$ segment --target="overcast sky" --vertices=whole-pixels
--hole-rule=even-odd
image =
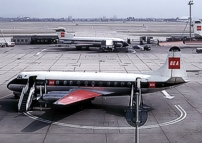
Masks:
[[[119,18],[125,18],[129,16],[139,18],[147,18],[145,17],[154,18],[173,18],[185,16],[188,16],[189,14],[188,0],[0,0],[1,4],[1,8],[0,17],[26,17],[24,16],[33,17],[37,17],[41,18],[50,17],[58,18],[71,16],[75,18],[82,18],[101,17],[105,16],[109,18],[115,16],[115,15]],[[202,18],[202,0],[194,0],[194,4],[192,8],[193,17]]]

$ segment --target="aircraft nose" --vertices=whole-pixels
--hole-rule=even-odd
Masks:
[[[10,86],[12,81],[11,81],[7,84],[7,88],[10,89]]]
[[[15,84],[16,79],[11,80],[7,85],[7,87],[10,91],[11,89],[12,84]]]

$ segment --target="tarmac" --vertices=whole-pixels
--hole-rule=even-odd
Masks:
[[[72,47],[57,47],[54,45],[17,45],[13,47],[0,48],[0,139],[0,143],[11,143],[15,142],[28,143],[50,143],[55,142],[62,143],[66,142],[73,143],[129,143],[135,142],[135,128],[129,125],[125,118],[125,110],[129,103],[129,96],[116,98],[116,97],[107,98],[99,97],[93,100],[92,104],[82,110],[75,106],[65,107],[61,108],[55,107],[48,107],[40,106],[27,113],[17,113],[17,107],[18,99],[15,99],[6,86],[9,81],[14,78],[22,71],[68,71],[72,72],[76,71],[83,72],[108,72],[135,73],[150,72],[159,68],[165,61],[168,51],[170,47],[166,46],[162,47],[158,46],[152,46],[152,51],[146,51],[136,50],[136,53],[120,51],[121,52],[102,53],[96,48],[78,51]],[[146,143],[150,142],[155,143],[198,143],[202,141],[202,126],[201,122],[202,118],[202,78],[201,74],[202,68],[202,56],[196,53],[195,48],[185,48],[181,47],[185,66],[190,82],[181,86],[161,92],[143,95],[144,103],[152,108],[148,112],[148,118],[146,124],[140,127],[140,143]]]

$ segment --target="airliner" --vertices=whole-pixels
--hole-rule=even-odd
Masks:
[[[196,39],[202,39],[202,24],[201,20],[196,20],[198,21],[194,21],[194,35]]]
[[[99,48],[101,47],[101,43],[102,41],[111,40],[113,41],[115,49],[117,47],[125,47],[130,45],[124,40],[119,38],[115,38],[99,37],[77,37],[72,34],[66,32],[64,27],[59,27],[57,28],[52,29],[55,30],[58,36],[60,42],[64,44],[68,44],[73,45],[77,48],[76,49],[80,50],[82,47],[86,47],[88,49],[90,47],[99,47]]]
[[[177,86],[189,82],[186,72],[181,55],[181,50],[177,47],[172,47],[169,51],[168,56],[165,63],[157,70],[149,74],[117,73],[103,73],[93,72],[95,73],[87,72],[49,72],[43,71],[25,72],[21,72],[16,78],[12,80],[8,83],[7,88],[15,93],[21,93],[18,105],[18,110],[24,109],[23,110],[27,111],[31,105],[32,100],[42,100],[48,103],[52,103],[56,105],[67,105],[87,100],[92,99],[99,96],[121,96],[130,95],[133,89],[132,87],[136,84],[136,79],[141,77],[141,90],[142,94],[146,93],[150,93]],[[26,105],[23,106],[24,101]]]

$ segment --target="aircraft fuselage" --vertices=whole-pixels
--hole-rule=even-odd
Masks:
[[[23,72],[16,78],[8,83],[7,88],[15,92],[21,92],[23,87],[27,84],[28,77],[31,76],[37,76],[35,83],[36,85],[36,91],[39,95],[41,89],[43,93],[47,93],[50,91],[68,91],[74,89],[83,89],[94,90],[104,92],[111,92],[110,96],[116,95],[114,96],[130,95],[131,90],[131,86],[136,84],[135,81],[138,76],[142,79],[141,86],[142,93],[149,93],[154,92],[168,88],[175,85],[181,84],[180,82],[174,83],[169,83],[167,82],[168,78],[164,78],[159,76],[154,76],[142,74],[135,74],[113,73],[88,73],[82,72],[84,73],[72,72]],[[61,98],[62,97],[59,97],[54,100]]]

